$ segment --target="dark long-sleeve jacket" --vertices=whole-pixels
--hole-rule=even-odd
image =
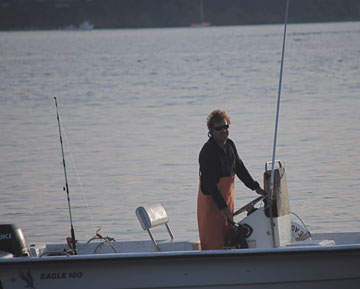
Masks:
[[[221,210],[227,206],[217,185],[219,181],[222,177],[227,177],[237,175],[242,182],[249,188],[252,190],[258,189],[259,185],[251,176],[240,158],[239,157],[235,145],[232,140],[228,139],[224,149],[220,148],[216,141],[211,137],[204,145],[200,152],[199,159],[200,168],[201,190],[205,195],[211,195],[213,198],[217,206]]]

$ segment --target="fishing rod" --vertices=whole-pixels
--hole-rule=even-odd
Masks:
[[[69,188],[68,184],[66,168],[64,151],[62,138],[60,120],[58,109],[57,100],[54,96],[54,100],[56,108],[57,117],[58,125],[60,140],[62,155],[63,165],[65,180],[65,187],[63,188],[64,192],[66,189],[67,196],[68,208],[70,217],[71,233],[71,238],[72,248],[75,254],[76,254],[76,242],[74,229],[73,224],[71,208],[70,199]]]
[[[273,195],[274,170],[276,150],[277,136],[278,124],[279,120],[280,102],[281,91],[282,83],[283,67],[285,50],[286,34],[287,24],[288,20],[288,16],[289,0],[286,0],[286,6],[285,15],[284,28],[282,48],[282,53],[280,69],[279,85],[278,90],[277,105],[276,116],[273,147],[272,162],[271,170],[270,185],[269,192],[270,198],[267,199],[269,199],[270,215],[271,228],[273,247],[275,248],[276,247],[274,230],[273,215],[272,207]]]

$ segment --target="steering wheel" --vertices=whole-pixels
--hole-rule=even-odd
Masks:
[[[248,203],[239,209],[235,212],[234,211],[233,216],[239,215],[239,214],[252,208],[254,205],[263,200],[268,197],[267,196],[267,195],[263,196],[260,196]]]

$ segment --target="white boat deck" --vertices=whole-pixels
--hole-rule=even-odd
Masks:
[[[143,241],[123,241],[119,242],[115,241],[102,243],[103,242],[81,243],[77,243],[77,254],[80,255],[99,254],[119,253],[139,253],[158,252],[151,240],[145,240]],[[159,242],[158,245],[160,252],[197,251],[200,250],[200,242],[192,242],[182,241],[178,242],[174,241],[175,242]],[[66,251],[69,250],[69,246],[63,243],[61,244],[48,244],[42,248],[37,248],[33,246],[34,250],[30,250],[32,256],[42,256],[49,255],[47,256],[61,255],[65,255]]]
[[[157,252],[151,240],[143,240],[141,241],[121,241],[105,242],[77,243],[77,255],[99,255],[108,254],[117,255],[133,253],[135,255],[151,253],[165,253],[176,252],[182,254],[188,254],[192,252],[200,251],[200,242],[176,241],[162,241],[157,244],[161,252]],[[216,250],[221,253],[233,251],[239,253],[247,253],[275,251],[287,249],[292,250],[308,250],[312,248],[316,250],[322,247],[327,247],[332,249],[353,246],[360,249],[360,232],[347,232],[343,233],[322,233],[314,234],[311,240],[298,241],[293,242],[286,246],[278,248],[264,249],[240,249]],[[68,244],[63,243],[57,244],[47,244],[44,246],[34,246],[30,248],[31,257],[59,256],[65,255],[69,248]],[[212,255],[215,251],[209,251]],[[207,251],[201,251],[202,254]]]

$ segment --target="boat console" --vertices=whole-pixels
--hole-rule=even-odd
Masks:
[[[256,209],[252,209],[244,219],[239,222],[240,225],[246,225],[252,227],[252,232],[249,237],[246,238],[249,248],[269,248],[285,246],[291,243],[291,232],[290,209],[288,198],[288,193],[285,169],[280,161],[276,162],[277,167],[274,171],[274,178],[272,194],[269,194],[270,188],[270,183],[271,171],[266,168],[271,163],[267,163],[265,167],[264,180],[264,189],[267,193],[267,198],[263,199],[266,206]],[[273,230],[271,227],[271,221],[273,225]],[[268,200],[269,195],[272,201]],[[270,213],[270,205],[272,210]],[[272,236],[274,233],[274,239]]]
[[[238,210],[235,215],[248,210],[248,215],[237,223],[240,226],[245,226],[251,229],[245,240],[247,243],[248,248],[262,248],[260,249],[272,248],[302,246],[328,246],[335,245],[335,240],[312,240],[310,232],[305,228],[299,224],[291,220],[290,215],[290,206],[288,198],[288,192],[285,169],[281,161],[276,161],[274,167],[274,173],[273,188],[270,194],[270,186],[271,170],[267,168],[272,162],[266,162],[264,176],[264,189],[267,194],[265,197],[259,197]],[[254,205],[262,200],[265,206],[255,209]]]

